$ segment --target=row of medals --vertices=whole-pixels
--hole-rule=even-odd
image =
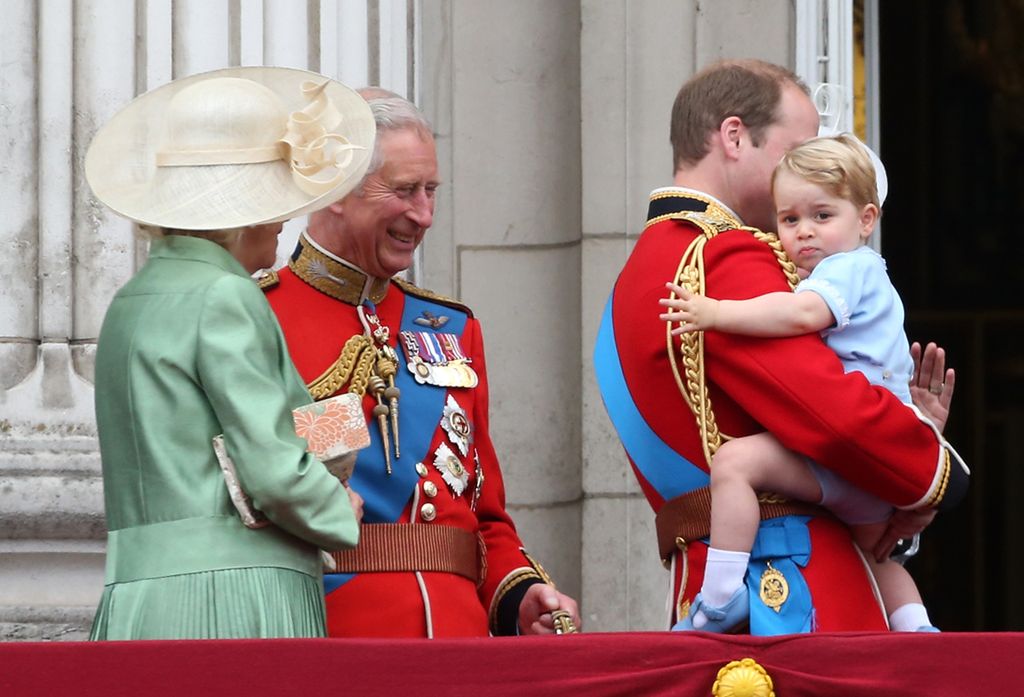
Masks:
[[[469,359],[438,361],[424,360],[417,342],[415,333],[408,331],[401,331],[400,337],[407,359],[407,368],[419,384],[429,384],[442,387],[473,388],[477,386],[479,382],[477,374],[469,364]],[[454,343],[459,353],[463,353],[458,345],[458,338],[454,335],[444,335],[449,341]]]
[[[407,367],[418,383],[444,387],[473,388],[477,386],[479,382],[478,376],[471,366],[465,361],[452,361],[442,364],[433,364],[425,362],[420,356],[416,355],[407,362]]]
[[[442,362],[427,362],[421,356],[414,335],[410,332],[401,332],[401,337],[407,358],[406,366],[418,384],[428,384],[440,387],[472,389],[479,384],[479,378],[467,360],[453,360]],[[441,424],[451,442],[464,455],[468,455],[469,446],[472,442],[472,426],[465,411],[449,393],[444,409]],[[456,497],[462,496],[468,482],[468,473],[458,456],[443,442],[435,451],[433,464]],[[473,493],[473,509],[475,507],[483,477],[477,459],[477,485]],[[457,337],[450,337],[457,342]]]

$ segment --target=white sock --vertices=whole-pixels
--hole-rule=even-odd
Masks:
[[[726,604],[744,581],[750,556],[747,552],[728,551],[709,547],[701,594],[705,603],[712,607],[720,607]],[[698,629],[707,624],[707,618],[702,611],[697,611],[693,618],[693,626]]]
[[[923,604],[917,603],[909,603],[900,607],[889,615],[890,629],[894,631],[915,632],[919,627],[926,626],[932,626],[926,609]]]

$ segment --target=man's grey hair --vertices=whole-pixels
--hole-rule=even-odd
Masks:
[[[376,88],[369,88],[373,91],[367,101],[374,117],[378,136],[375,141],[374,149],[366,175],[376,172],[384,164],[380,146],[381,141],[380,135],[386,131],[415,130],[425,139],[433,137],[431,124],[417,107],[409,101],[399,95],[376,97],[375,94],[385,92]]]

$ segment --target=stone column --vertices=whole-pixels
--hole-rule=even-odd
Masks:
[[[9,131],[3,142],[15,142],[27,152],[8,158],[6,182],[19,182],[16,196],[1,195],[4,244],[20,253],[11,265],[16,280],[5,291],[2,349],[6,359],[0,368],[3,390],[0,406],[0,638],[84,638],[103,580],[103,544],[102,493],[96,447],[91,380],[95,338],[111,293],[131,274],[134,249],[129,225],[106,214],[90,197],[80,174],[84,148],[96,127],[134,94],[134,14],[130,11],[106,12],[103,3],[56,1],[41,3],[13,3],[6,7],[2,41],[15,48],[15,69],[4,69],[5,93],[35,98],[15,99],[0,127]]]
[[[422,104],[437,133],[442,181],[433,227],[424,246],[422,284],[465,301],[483,323],[488,361],[491,432],[504,473],[509,509],[528,548],[566,592],[578,597],[580,586],[580,400],[580,236],[579,4],[574,2],[478,0],[423,3]]]

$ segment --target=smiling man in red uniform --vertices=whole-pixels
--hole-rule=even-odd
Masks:
[[[768,340],[716,332],[687,334],[682,343],[668,334],[671,327],[659,319],[659,302],[670,279],[718,299],[741,299],[790,288],[796,281],[795,267],[784,255],[776,237],[760,231],[775,229],[769,176],[785,151],[817,134],[818,116],[803,84],[790,71],[757,60],[715,63],[682,86],[673,108],[671,130],[675,185],[652,192],[647,224],[613,289],[598,335],[595,364],[604,401],[641,486],[656,513],[660,551],[673,574],[674,620],[685,615],[702,582],[707,552],[709,497],[707,486],[711,457],[723,438],[769,430],[788,448],[803,454],[898,507],[922,512],[901,514],[887,536],[889,541],[924,525],[935,509],[955,504],[966,488],[966,470],[940,437],[884,388],[872,387],[860,373],[845,374],[836,355],[815,336]],[[846,529],[817,507],[762,498],[762,522],[746,573],[750,605],[750,632],[756,634],[841,630],[886,630],[887,624],[873,582]]]
[[[334,555],[338,572],[325,575],[328,633],[332,636],[387,637],[441,637],[552,632],[560,615],[579,625],[576,602],[552,588],[543,570],[526,553],[505,508],[503,481],[488,429],[488,386],[480,326],[467,307],[392,277],[411,266],[414,252],[431,225],[438,172],[434,140],[428,123],[413,105],[399,97],[372,88],[365,91],[378,126],[375,152],[363,184],[348,196],[312,217],[287,267],[260,282],[284,332],[294,362],[316,400],[347,390],[363,394],[372,445],[359,453],[350,484],[365,500],[360,543],[355,550]]]

